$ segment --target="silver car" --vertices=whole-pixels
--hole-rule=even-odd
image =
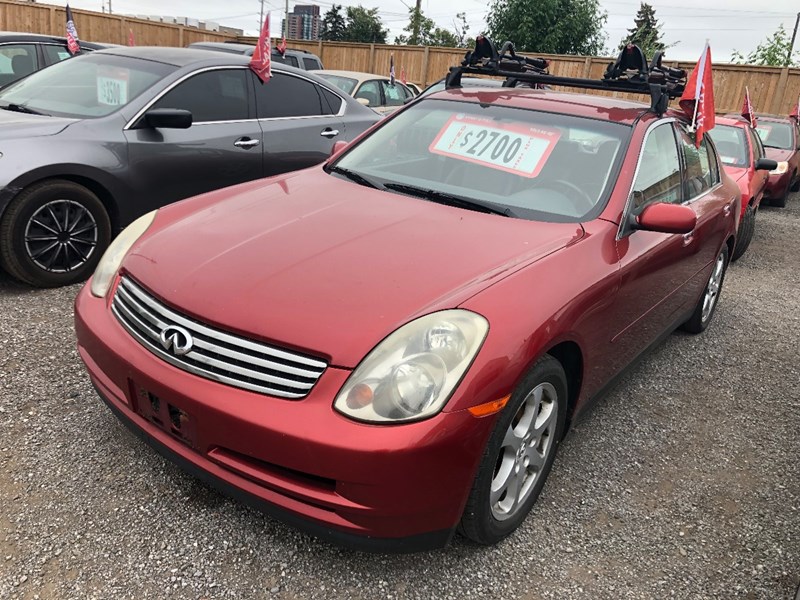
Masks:
[[[176,200],[251,180],[309,167],[326,160],[337,140],[352,140],[380,117],[312,73],[274,64],[272,80],[263,85],[248,67],[248,57],[193,49],[136,47],[102,50],[48,67],[0,91],[0,264],[12,277],[35,286],[50,287],[87,279],[114,235],[139,215]]]

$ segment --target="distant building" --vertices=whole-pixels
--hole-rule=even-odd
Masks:
[[[321,22],[320,13],[320,6],[313,5],[295,5],[293,12],[288,13],[288,33],[287,37],[291,39],[319,40]],[[286,26],[287,20],[284,20],[283,25],[284,31]]]

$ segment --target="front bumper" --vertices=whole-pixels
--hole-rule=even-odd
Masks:
[[[786,173],[775,175],[770,174],[764,191],[764,198],[767,199],[781,198],[785,196],[791,183],[792,173],[791,171],[787,171]]]
[[[444,412],[426,421],[392,426],[367,425],[351,421],[333,410],[331,402],[351,371],[329,367],[306,398],[295,402],[237,389],[184,372],[153,355],[127,333],[109,310],[106,300],[91,296],[88,284],[76,298],[75,321],[79,353],[98,392],[115,414],[158,452],[216,488],[308,532],[339,543],[375,551],[413,551],[446,545],[457,525],[495,417],[477,418],[467,411]]]

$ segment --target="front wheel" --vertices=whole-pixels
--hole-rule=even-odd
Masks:
[[[0,220],[0,263],[9,274],[20,281],[39,287],[57,287],[83,281],[91,275],[111,238],[111,225],[107,211],[95,194],[81,185],[66,180],[50,180],[32,186],[22,191],[10,204]]]
[[[754,234],[756,213],[752,206],[747,206],[745,212],[744,216],[739,226],[739,232],[734,251],[731,257],[732,262],[737,261],[747,250],[753,238]]]
[[[477,543],[488,545],[497,543],[515,530],[523,521],[531,509],[540,493],[551,468],[565,427],[567,404],[567,382],[564,370],[556,358],[546,355],[538,361],[513,393],[508,404],[499,417],[482,458],[459,528],[462,535]]]
[[[724,244],[720,253],[715,261],[711,274],[703,293],[700,298],[692,316],[682,327],[685,331],[696,334],[704,331],[710,323],[716,308],[722,288],[728,263],[728,249],[727,244]]]

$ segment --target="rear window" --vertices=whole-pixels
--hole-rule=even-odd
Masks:
[[[336,87],[347,94],[351,96],[358,82],[356,79],[341,76],[322,73],[317,74],[322,77]]]
[[[427,100],[414,105],[401,112],[343,156],[336,166],[353,171],[379,184],[398,184],[495,204],[510,210],[518,217],[534,220],[572,222],[600,209],[613,186],[624,147],[630,134],[630,127],[605,121],[491,105],[484,105],[444,100]]]
[[[725,165],[730,166],[743,167],[748,165],[747,146],[745,135],[745,130],[739,127],[721,125],[717,125],[710,133],[719,154],[721,162]]]

